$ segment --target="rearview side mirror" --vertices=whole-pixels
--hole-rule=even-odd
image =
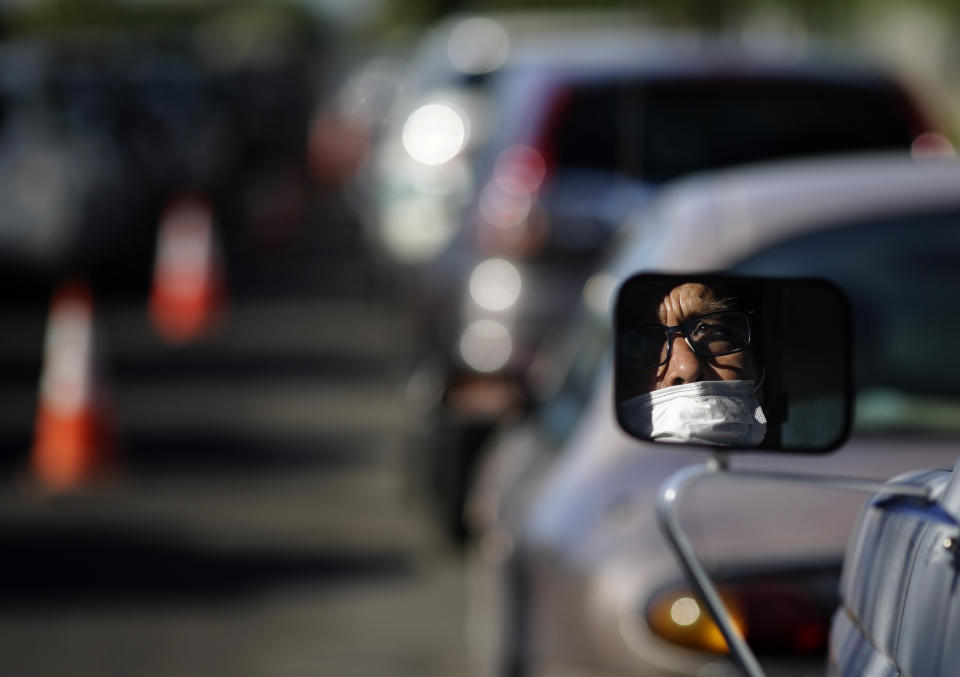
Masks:
[[[615,409],[620,426],[631,435],[645,440],[754,450],[819,453],[835,449],[848,438],[852,415],[850,312],[846,298],[838,287],[823,280],[758,278],[726,275],[685,275],[639,274],[627,280],[619,290],[615,306]]]

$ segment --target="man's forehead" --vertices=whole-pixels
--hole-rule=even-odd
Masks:
[[[681,321],[707,313],[728,309],[730,305],[729,301],[720,297],[714,289],[702,283],[692,282],[677,285],[661,298],[657,309],[658,320],[664,324]]]

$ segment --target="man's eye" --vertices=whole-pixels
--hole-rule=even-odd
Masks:
[[[722,337],[726,335],[726,328],[720,324],[711,324],[700,320],[690,333],[691,340],[698,341],[710,337]]]

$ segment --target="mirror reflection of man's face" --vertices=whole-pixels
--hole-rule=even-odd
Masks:
[[[678,332],[670,335],[671,346],[670,357],[666,364],[647,371],[645,377],[638,375],[638,381],[633,385],[634,395],[668,387],[701,381],[756,379],[757,369],[752,353],[748,350],[732,354],[713,357],[702,357],[693,352],[682,334]],[[652,323],[670,326],[677,326],[686,321],[713,312],[730,309],[730,303],[717,295],[713,289],[703,284],[690,282],[677,285],[652,306],[657,314],[649,319]]]

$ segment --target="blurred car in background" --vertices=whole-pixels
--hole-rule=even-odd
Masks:
[[[554,34],[575,35],[599,31],[606,35],[635,35],[644,22],[636,12],[569,10],[499,12],[481,15],[453,14],[427,30],[410,50],[408,62],[400,74],[380,58],[374,58],[343,84],[341,97],[347,101],[362,96],[368,103],[343,104],[371,120],[371,148],[353,190],[355,202],[362,218],[369,247],[388,282],[404,282],[407,273],[438,255],[458,232],[481,177],[476,174],[485,148],[491,143],[500,125],[516,125],[515,112],[494,85],[502,73],[510,69],[519,49]]]
[[[55,31],[11,35],[0,46],[0,187],[7,205],[0,223],[0,266],[4,275],[23,276],[42,285],[70,273],[93,276],[115,291],[123,287],[143,290],[149,277],[157,223],[165,205],[186,192],[204,195],[213,204],[219,227],[247,242],[267,246],[284,241],[306,216],[305,166],[307,119],[312,98],[315,27],[298,21],[300,13],[278,7],[248,5],[243,8],[196,8],[164,23],[144,9],[158,23],[138,23],[136,10],[124,15],[130,23],[98,27],[67,26]]]
[[[684,618],[670,614],[678,600],[695,599],[655,522],[654,507],[658,485],[675,469],[707,459],[702,448],[684,453],[627,438],[613,419],[609,300],[616,285],[635,271],[690,272],[727,269],[744,275],[821,277],[834,281],[850,295],[854,315],[857,403],[855,435],[846,446],[826,457],[745,457],[737,466],[884,478],[913,467],[948,465],[956,456],[955,380],[951,370],[938,368],[952,334],[928,330],[950,320],[942,315],[959,284],[960,163],[948,159],[912,160],[908,156],[868,155],[767,164],[706,174],[672,184],[627,227],[609,264],[584,287],[582,318],[566,348],[547,356],[547,365],[558,369],[533,417],[496,430],[470,499],[467,516],[478,540],[471,552],[470,628],[482,674],[655,675],[734,674],[718,632],[702,611]],[[685,498],[680,514],[698,553],[714,577],[749,642],[771,674],[806,674],[823,670],[828,627],[836,602],[841,559],[861,497],[843,492],[720,480],[695,487]]]
[[[464,496],[483,440],[497,419],[526,410],[529,400],[529,369],[543,338],[558,330],[605,247],[626,217],[663,184],[691,172],[775,158],[869,149],[909,149],[916,140],[930,134],[934,125],[918,103],[890,77],[872,67],[839,57],[751,51],[716,37],[589,27],[536,35],[514,42],[500,66],[460,96],[436,93],[408,116],[392,157],[409,183],[428,175],[441,182],[459,182],[457,190],[420,191],[434,205],[439,194],[456,202],[457,209],[399,211],[411,229],[444,231],[445,244],[411,271],[418,364],[411,378],[410,401],[422,419],[410,446],[425,459],[422,463],[443,524],[458,541],[468,537],[461,517]],[[453,142],[438,154],[449,127]]]

